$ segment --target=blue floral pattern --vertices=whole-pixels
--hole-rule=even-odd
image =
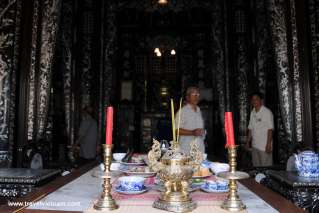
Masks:
[[[296,156],[296,162],[295,160],[296,167],[300,176],[307,177],[319,177],[319,158],[318,154],[317,154],[312,151],[305,151]]]
[[[122,191],[140,191],[145,190],[146,187],[143,184],[139,183],[125,182],[121,182],[121,184],[116,187],[117,190]]]
[[[220,181],[215,182],[209,181],[211,182],[205,182],[205,184],[203,186],[204,189],[209,190],[227,190],[228,188],[228,183],[226,182],[218,182]]]

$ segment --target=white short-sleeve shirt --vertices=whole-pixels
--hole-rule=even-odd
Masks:
[[[182,111],[180,119],[180,124],[179,128],[190,130],[198,129],[199,128],[204,129],[204,122],[202,116],[202,114],[199,107],[196,108],[196,112],[195,109],[194,111],[191,105],[187,104],[186,105],[182,107],[181,111]],[[187,153],[189,152],[190,148],[190,142],[196,139],[197,143],[198,144],[201,151],[204,152],[205,147],[204,146],[204,136],[200,137],[190,136],[180,136],[179,140],[180,142],[181,149]],[[178,126],[178,122],[180,110],[176,113],[175,120],[175,127],[177,130]]]
[[[268,130],[273,129],[274,129],[274,125],[273,116],[272,112],[266,107],[262,105],[260,109],[257,113],[254,108],[250,114],[250,119],[248,127],[251,131],[252,139],[252,147],[265,152],[265,148],[267,143]]]

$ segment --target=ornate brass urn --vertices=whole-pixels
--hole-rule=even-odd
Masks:
[[[203,154],[199,150],[197,144],[193,141],[191,144],[191,149],[189,155],[182,152],[179,148],[179,144],[175,141],[171,142],[171,145],[161,159],[161,151],[160,142],[154,139],[152,149],[148,154],[150,166],[154,171],[158,172],[158,175],[164,184],[165,190],[161,193],[160,198],[153,203],[153,207],[164,210],[168,211],[179,212],[185,212],[190,211],[196,208],[196,203],[193,202],[189,195],[188,189],[188,185],[192,176],[193,172],[197,171],[203,159]]]

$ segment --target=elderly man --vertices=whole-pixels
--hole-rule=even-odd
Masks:
[[[272,166],[272,136],[274,127],[273,114],[268,108],[263,105],[263,95],[258,92],[252,94],[250,99],[253,110],[251,111],[249,123],[248,128],[248,134],[246,146],[248,149],[252,141],[252,156],[253,166]]]
[[[186,153],[189,153],[190,149],[190,143],[195,140],[197,143],[200,149],[203,153],[205,152],[204,139],[205,135],[204,124],[201,112],[199,107],[197,106],[199,101],[200,93],[198,87],[189,87],[186,91],[186,105],[183,106],[181,110],[177,112],[175,122],[175,127],[178,128],[178,121],[179,115],[181,112],[180,121],[179,132],[180,136],[179,140],[181,149]]]

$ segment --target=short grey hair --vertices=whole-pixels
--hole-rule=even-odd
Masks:
[[[200,91],[198,87],[192,86],[193,87],[188,87],[186,91],[186,96],[189,96],[194,90],[199,91]]]

